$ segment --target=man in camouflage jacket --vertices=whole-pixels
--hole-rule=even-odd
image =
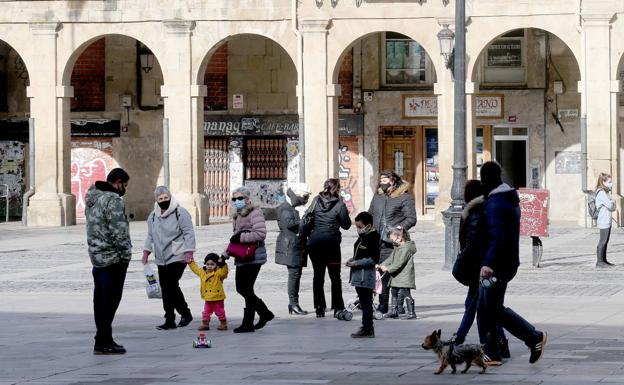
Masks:
[[[90,258],[93,266],[94,287],[94,315],[97,332],[95,338],[94,354],[124,354],[126,351],[123,346],[116,344],[112,337],[112,323],[121,299],[128,265],[131,258],[132,246],[129,233],[129,226],[125,211],[125,205],[122,198],[128,185],[129,176],[123,169],[117,168],[108,173],[107,181],[97,181],[89,190],[86,195],[86,213],[87,240]]]

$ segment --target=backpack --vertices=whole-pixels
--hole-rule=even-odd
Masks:
[[[598,191],[595,192],[591,191],[587,193],[587,198],[588,212],[591,218],[595,220],[598,219],[599,211],[600,211],[596,204],[596,198]]]

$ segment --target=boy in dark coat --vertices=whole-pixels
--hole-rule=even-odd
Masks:
[[[346,266],[351,267],[350,278],[351,285],[355,287],[358,295],[360,306],[362,310],[362,327],[356,332],[350,335],[353,338],[374,338],[373,315],[373,292],[376,282],[376,276],[375,265],[379,263],[379,248],[380,236],[373,226],[373,218],[371,214],[367,212],[361,212],[355,218],[355,223],[359,237],[355,243],[354,248],[354,257],[350,259],[346,262]]]

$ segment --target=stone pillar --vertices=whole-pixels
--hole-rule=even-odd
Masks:
[[[27,89],[27,95],[30,99],[31,116],[34,120],[35,164],[35,194],[30,198],[27,216],[28,226],[65,226],[75,224],[75,199],[71,193],[70,164],[70,99],[73,95],[73,88],[68,86],[57,86],[57,33],[60,27],[60,23],[34,23],[30,25],[31,43],[30,62],[37,64],[29,69],[30,85]]]
[[[329,24],[329,20],[302,20],[302,28],[304,44],[303,59],[303,92],[305,96],[304,100],[305,154],[305,177],[306,181],[314,193],[321,191],[323,183],[327,178],[337,177],[338,165],[337,153],[338,149],[338,125],[337,102],[336,97],[340,96],[340,87],[331,83],[326,61],[327,53],[327,31]]]
[[[164,56],[168,59],[162,63],[165,82],[161,93],[165,100],[164,116],[169,120],[169,143],[170,189],[180,204],[189,211],[195,225],[203,225],[208,223],[208,201],[204,191],[204,147],[203,122],[203,99],[206,94],[206,87],[191,84],[192,75],[191,50],[191,32],[195,25],[193,21],[163,21],[164,29],[163,43],[164,47]]]
[[[467,179],[472,179],[477,178],[476,151],[476,134],[477,126],[475,110],[475,94],[478,93],[478,83],[466,82],[466,134],[467,156],[467,167],[468,165]]]
[[[437,73],[438,82],[434,84],[434,92],[437,96],[438,100],[438,119],[439,163],[439,189],[440,193],[436,201],[435,208],[435,212],[438,213],[448,208],[451,202],[450,195],[453,177],[452,167],[454,150],[453,152],[454,134],[453,128],[454,110],[454,89],[450,70],[446,69],[442,59],[441,63],[437,68],[443,69]],[[439,223],[442,218],[438,216],[434,219]]]

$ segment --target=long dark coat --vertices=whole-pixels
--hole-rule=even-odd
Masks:
[[[299,229],[300,221],[300,216],[296,209],[287,202],[283,202],[277,209],[277,219],[280,232],[277,238],[275,256],[275,263],[293,267],[302,267],[307,266],[307,256],[304,252],[303,244],[297,234]]]

